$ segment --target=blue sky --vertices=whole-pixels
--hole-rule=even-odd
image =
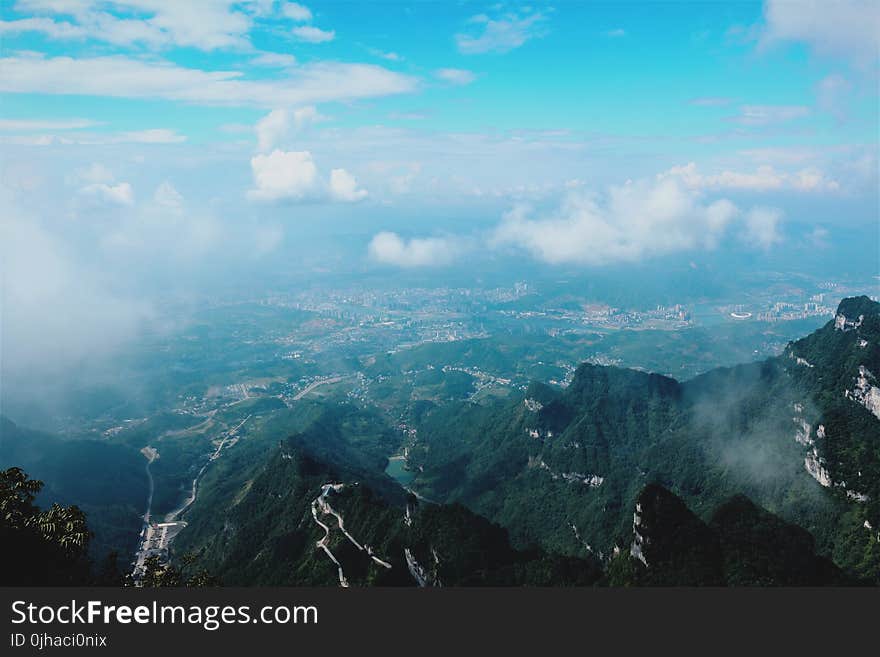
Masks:
[[[24,217],[75,259],[148,263],[157,251],[191,265],[243,240],[258,254],[281,250],[326,223],[363,237],[363,259],[399,267],[448,266],[475,252],[514,252],[546,263],[596,266],[734,245],[768,252],[794,240],[829,241],[837,225],[860,226],[874,238],[877,217],[878,9],[872,2],[660,2],[454,3],[119,0],[14,0],[0,8],[3,175],[3,200],[9,216]],[[473,218],[468,225],[442,219],[451,216]]]
[[[463,130],[569,129],[625,135],[697,136],[722,132],[741,104],[815,106],[817,84],[826,77],[850,69],[871,53],[827,49],[817,57],[807,41],[769,38],[761,2],[750,3],[564,3],[552,6],[485,5],[474,3],[312,3],[307,21],[288,19],[280,2],[259,4],[206,2],[217,24],[216,32],[178,37],[172,29],[156,29],[149,39],[102,41],[101,34],[114,28],[90,28],[88,14],[64,13],[67,4],[85,7],[93,14],[150,19],[162,13],[149,9],[185,4],[170,2],[59,2],[38,0],[4,4],[3,46],[5,55],[27,50],[50,57],[88,58],[117,55],[209,71],[238,71],[245,79],[279,80],[290,71],[252,64],[264,53],[294,56],[300,66],[332,62],[365,63],[404,76],[411,90],[385,95],[379,88],[369,101],[340,97],[358,104],[357,111],[336,112],[336,125],[349,126],[375,122],[411,127],[405,116],[422,115],[418,129]],[[168,102],[128,102],[103,96],[65,97],[63,103],[49,102],[43,93],[24,93],[4,98],[5,114],[14,117],[42,116],[63,118],[74,110],[104,123],[96,131],[139,128],[164,111],[167,127],[185,129],[189,140],[229,139],[217,129],[226,122],[256,121],[260,110],[243,98],[227,109]],[[868,138],[877,100],[869,96],[853,100],[854,121],[834,127],[838,137]],[[461,36],[479,37],[491,29],[473,18],[482,16],[509,27],[474,50],[461,47]],[[444,84],[435,77],[442,68],[472,73],[474,81],[464,85]],[[303,26],[321,31],[333,39],[313,44],[291,34]],[[730,107],[712,110],[688,102],[701,96],[730,100]],[[829,127],[829,117],[816,112],[800,126],[817,132]],[[243,23],[235,30],[225,29],[225,16],[238,16]],[[59,25],[82,32],[68,38],[58,38]]]

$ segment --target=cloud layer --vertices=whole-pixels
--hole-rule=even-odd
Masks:
[[[559,209],[550,216],[533,219],[528,206],[520,205],[509,211],[495,231],[492,242],[496,245],[511,245],[525,250],[538,259],[552,264],[569,263],[600,265],[618,262],[625,262],[697,248],[715,248],[729,224],[739,213],[734,204],[724,199],[707,204],[675,180],[642,181],[611,188],[603,197],[576,192],[569,193]]]
[[[248,191],[248,198],[259,201],[289,201],[322,200],[327,199],[344,202],[356,202],[368,197],[368,192],[358,187],[355,177],[344,169],[338,168],[331,171],[328,181],[324,181],[319,175],[318,169],[309,151],[285,151],[276,148],[272,153],[255,155],[251,160],[254,188]]]
[[[111,56],[84,58],[48,57],[32,54],[0,58],[0,91],[18,93],[69,94],[132,98],[151,98],[212,105],[253,106],[270,108],[305,105],[322,102],[370,98],[413,91],[417,85],[416,79],[372,64],[333,62],[319,62],[292,68],[284,78],[252,80],[243,79],[241,71],[211,71],[182,67],[166,61],[143,60],[122,56]]]
[[[435,76],[439,79],[451,84],[460,85],[466,85],[471,83],[476,80],[476,75],[471,71],[462,69],[448,68],[442,68],[435,71]]]
[[[314,106],[305,106],[294,110],[290,110],[282,108],[274,110],[257,122],[255,129],[257,136],[259,151],[264,152],[271,150],[291,132],[298,132],[308,125],[319,121],[323,119]]]
[[[828,178],[819,168],[804,168],[792,173],[781,171],[769,165],[760,165],[753,171],[742,171],[724,170],[715,174],[704,174],[699,171],[696,164],[692,162],[686,165],[673,167],[658,176],[659,179],[675,178],[691,189],[724,189],[760,192],[789,189],[805,192],[837,192],[840,188],[839,182]]]
[[[438,237],[403,239],[395,232],[381,232],[373,237],[368,247],[369,256],[377,262],[384,264],[405,268],[425,267],[449,264],[457,259],[462,250],[462,244],[454,238]]]
[[[459,51],[464,54],[505,53],[520,47],[528,41],[546,35],[546,15],[538,11],[522,14],[510,13],[494,18],[481,14],[473,16],[468,20],[469,30],[455,35],[455,41]]]
[[[794,2],[787,0],[767,0],[764,9],[766,25],[762,38],[765,45],[788,41],[801,41],[809,44],[820,54],[845,56],[863,65],[876,65],[878,36],[880,32],[880,7],[872,0],[801,0]]]
[[[139,325],[153,314],[149,304],[116,294],[109,289],[99,273],[78,263],[61,240],[32,216],[23,215],[4,200],[0,220],[0,259],[2,274],[2,362],[3,375],[43,377],[76,366],[86,359],[106,354],[136,334]]]

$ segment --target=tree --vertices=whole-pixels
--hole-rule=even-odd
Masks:
[[[55,504],[43,512],[34,502],[43,485],[42,481],[31,479],[20,468],[14,467],[0,472],[0,542],[3,546],[4,557],[0,564],[0,585],[81,585],[89,582],[89,564],[87,556],[90,537],[85,515],[78,507]]]
[[[219,586],[219,580],[203,569],[198,570],[188,578],[178,568],[171,564],[163,562],[159,556],[153,555],[146,558],[143,565],[143,573],[139,582],[142,586],[150,588],[173,587],[204,587]],[[196,560],[196,556],[188,553],[181,556],[181,561],[185,567],[192,566]]]

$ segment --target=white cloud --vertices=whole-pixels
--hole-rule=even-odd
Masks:
[[[827,55],[838,55],[853,59],[857,64],[876,66],[878,47],[880,40],[880,5],[874,0],[801,0],[794,2],[787,0],[766,0],[764,10],[765,24],[762,40],[763,45],[771,45],[777,42],[796,41],[807,43],[819,53]]]
[[[51,135],[0,136],[0,143],[11,143],[21,145],[45,146],[54,145],[100,145],[129,143],[152,144],[172,144],[186,141],[186,137],[168,129],[149,129],[148,130],[108,133],[91,133],[77,132],[73,134]]]
[[[121,182],[114,185],[105,183],[94,183],[84,186],[79,192],[82,196],[98,202],[110,205],[132,206],[134,203],[134,196],[132,186],[127,182]]]
[[[295,21],[302,22],[309,22],[312,18],[312,13],[310,9],[304,5],[293,2],[285,2],[281,9],[283,15]]]
[[[115,177],[112,171],[108,169],[105,165],[98,163],[94,163],[86,167],[78,169],[74,172],[74,178],[80,182],[89,183],[110,183],[114,181]]]
[[[271,68],[290,68],[296,65],[297,60],[294,55],[287,54],[266,52],[250,60],[252,65]]]
[[[574,263],[593,265],[636,261],[644,258],[700,248],[714,248],[721,240],[728,225],[739,214],[736,206],[725,198],[706,205],[695,192],[688,190],[676,181],[667,179],[652,181],[645,180],[611,188],[601,197],[571,190],[565,197],[560,208],[550,216],[534,219],[530,217],[531,207],[524,205],[515,206],[496,229],[490,243],[495,246],[511,245],[525,250],[540,260],[553,264]]]
[[[766,147],[745,149],[737,152],[755,161],[766,162],[774,162],[778,164],[791,166],[804,164],[815,159],[819,156],[819,151],[812,147],[795,146],[797,147]]]
[[[173,130],[167,129],[146,129],[148,130],[133,131],[117,133],[111,135],[105,139],[98,137],[94,143],[133,143],[156,144],[165,144],[180,143],[186,141],[186,136],[180,134]]]
[[[31,119],[0,119],[0,131],[13,132],[26,132],[46,130],[75,130],[100,125],[100,123],[86,119],[74,118],[70,119],[49,120]]]
[[[878,166],[878,159],[876,147],[869,147],[859,154],[854,155],[853,159],[846,163],[845,167],[848,173],[854,180],[870,189],[876,195],[876,186],[880,170]]]
[[[416,79],[375,65],[334,62],[315,63],[296,67],[280,79],[243,80],[241,71],[209,71],[182,67],[166,61],[142,60],[119,56],[76,59],[68,57],[45,57],[31,53],[0,59],[0,92],[86,95],[131,98],[155,98],[213,105],[273,107],[303,105],[320,102],[375,97],[413,91],[417,85]]]
[[[610,38],[620,38],[626,36],[626,31],[621,28],[615,28],[605,32],[605,35]]]
[[[106,256],[125,266],[136,265],[150,269],[157,266],[170,267],[182,266],[218,252],[221,248],[240,245],[250,234],[234,238],[216,217],[195,208],[190,212],[183,212],[183,199],[169,183],[167,187],[160,185],[153,196],[152,202],[141,204],[133,210],[126,211],[122,209],[112,214],[112,219],[99,234],[99,245]]]
[[[476,75],[471,71],[463,69],[449,68],[442,68],[435,71],[435,76],[438,78],[451,84],[460,85],[466,85],[471,83],[476,79]]]
[[[720,173],[711,175],[705,175],[699,172],[695,163],[691,162],[686,165],[676,166],[659,175],[659,179],[672,178],[677,178],[686,186],[694,189],[713,188],[718,189],[723,188],[744,189],[754,191],[765,191],[779,189],[785,184],[782,176],[769,166],[759,166],[756,171],[747,173],[731,171],[724,171]]]
[[[314,106],[305,106],[296,109],[293,113],[293,118],[294,128],[297,130],[301,130],[307,125],[325,120],[327,117],[320,114]]]
[[[452,238],[439,237],[403,239],[397,234],[393,232],[380,232],[373,237],[369,245],[368,250],[370,257],[380,263],[406,268],[433,266],[448,264],[456,259],[461,252],[462,246],[458,241]]]
[[[335,38],[335,31],[331,30],[323,30],[314,26],[299,26],[292,29],[292,34],[300,40],[310,43],[323,43],[331,41]]]
[[[270,201],[287,199],[300,200],[314,193],[318,183],[317,168],[309,151],[282,151],[276,149],[267,155],[263,154],[254,156],[251,160],[255,188],[247,192],[250,199]]]
[[[292,28],[291,32],[298,40],[310,43],[323,43],[331,41],[335,38],[335,31],[331,30],[324,30],[312,25],[300,25]],[[311,22],[313,15],[310,9],[303,5],[292,2],[286,2],[282,7],[281,12],[284,16],[298,23],[307,23]]]
[[[803,191],[837,191],[841,188],[837,181],[827,179],[824,173],[820,170],[816,168],[807,168],[799,171],[791,175],[791,183],[794,188]]]
[[[403,61],[404,58],[396,52],[387,52],[374,48],[367,48],[368,52],[374,56],[391,61],[398,62]]]
[[[368,193],[366,190],[358,188],[357,182],[354,176],[343,169],[332,169],[330,177],[330,192],[332,197],[337,200],[345,202],[356,202],[362,200],[367,197]]]
[[[138,327],[151,316],[151,308],[141,301],[130,301],[109,291],[102,276],[79,263],[64,240],[42,225],[37,217],[27,216],[4,202],[0,215],[0,260],[3,280],[2,293],[2,375],[33,376],[45,383],[46,372],[55,372],[107,354],[137,333]]]
[[[419,175],[422,169],[421,163],[417,162],[413,162],[408,165],[405,173],[388,178],[388,186],[391,193],[397,195],[407,194],[411,191],[413,183]]]
[[[730,118],[731,121],[748,126],[763,126],[778,123],[783,123],[808,116],[810,112],[809,107],[796,105],[745,105],[740,108],[740,114]]]
[[[259,201],[324,201],[355,202],[365,199],[368,195],[367,190],[360,188],[355,177],[345,169],[339,168],[332,169],[328,179],[321,176],[310,151],[285,151],[276,149],[268,154],[258,154],[251,159],[251,165],[255,187],[247,192],[248,198]]]
[[[90,35],[88,30],[68,22],[59,22],[46,18],[26,18],[12,21],[0,21],[0,34],[16,34],[30,32],[40,32],[53,39],[83,39]]]
[[[801,191],[815,191],[836,192],[841,187],[837,181],[829,179],[821,170],[812,167],[789,173],[780,171],[769,165],[761,165],[751,172],[725,170],[715,174],[704,174],[699,171],[696,164],[692,162],[685,165],[676,166],[658,175],[658,179],[674,178],[679,180],[686,186],[693,189],[731,189],[763,192],[786,189],[795,189]]]
[[[183,197],[169,181],[163,181],[157,188],[154,193],[153,198],[154,203],[160,207],[172,212],[178,213],[182,212],[184,200]]]
[[[275,13],[277,0],[243,0],[242,4],[244,9],[255,16],[264,17],[271,16]]]
[[[182,2],[178,0],[113,0],[113,8],[132,14],[138,14],[138,18],[121,18],[104,10],[108,4],[102,0],[81,0],[77,2],[60,2],[56,0],[17,0],[16,11],[61,16],[66,20],[58,20],[42,17],[0,22],[0,33],[40,32],[53,39],[92,39],[120,46],[138,44],[154,48],[176,46],[212,50],[223,48],[249,48],[248,33],[252,25],[251,17],[239,10],[234,0],[212,0],[200,2]]]
[[[755,208],[746,214],[744,239],[749,244],[764,250],[768,250],[773,246],[783,241],[779,226],[783,215],[780,209],[772,208]]]
[[[314,106],[305,106],[291,111],[283,108],[273,110],[267,115],[258,121],[255,127],[258,141],[258,151],[265,152],[271,150],[292,130],[301,131],[306,125],[320,121],[326,118],[321,115]]]
[[[289,128],[289,114],[287,110],[283,109],[275,109],[258,121],[255,127],[258,141],[258,151],[263,152],[271,150],[286,133]]]
[[[455,35],[455,41],[460,52],[464,54],[505,53],[521,46],[531,39],[541,37],[547,33],[543,22],[547,19],[542,12],[534,12],[521,15],[514,13],[509,13],[495,19],[482,14],[471,17],[467,23],[477,27],[469,33],[460,33]]]
[[[50,146],[55,142],[56,137],[49,135],[0,135],[0,144],[7,144],[29,146]]]

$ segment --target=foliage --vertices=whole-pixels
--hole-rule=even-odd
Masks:
[[[432,580],[448,585],[541,585],[592,584],[601,578],[601,566],[594,560],[555,556],[540,550],[521,551],[511,548],[506,531],[459,505],[444,507],[405,498],[391,481],[335,458],[331,449],[316,457],[314,436],[334,432],[326,421],[282,443],[267,458],[243,494],[226,490],[234,499],[214,499],[210,506],[192,510],[191,524],[180,537],[180,549],[197,550],[204,556],[209,569],[229,585],[338,585],[337,568],[316,544],[324,534],[311,517],[311,504],[326,482],[345,483],[345,487],[331,495],[330,504],[344,517],[346,530],[393,566],[389,569],[378,565],[338,532],[333,532],[328,546],[343,566],[347,580],[353,585],[414,586],[404,554],[407,548],[418,562],[432,568]],[[206,515],[213,516],[220,526],[206,520]],[[218,520],[217,508],[228,509]],[[332,525],[336,522],[327,517],[323,521]],[[410,522],[404,522],[408,506]]]
[[[63,507],[54,503],[49,509],[41,510],[34,502],[44,483],[31,479],[19,468],[14,467],[0,472],[0,542],[3,546],[4,557],[0,566],[0,583],[6,586],[21,585],[81,585],[89,582],[89,566],[87,555],[90,535],[84,513],[75,506]]]
[[[195,588],[219,586],[219,580],[203,568],[194,568],[197,558],[193,555],[182,555],[181,560],[181,567],[164,562],[156,555],[151,555],[144,560],[143,574],[139,582],[141,586],[149,588],[182,587]],[[186,570],[194,571],[187,576]]]
[[[608,581],[613,586],[814,586],[856,584],[828,559],[815,555],[813,539],[808,532],[758,507],[745,496],[738,495],[728,500],[715,511],[708,525],[690,511],[681,499],[661,486],[649,485],[638,495],[633,530],[633,541],[644,561],[638,559],[629,551],[623,551],[608,566]]]

